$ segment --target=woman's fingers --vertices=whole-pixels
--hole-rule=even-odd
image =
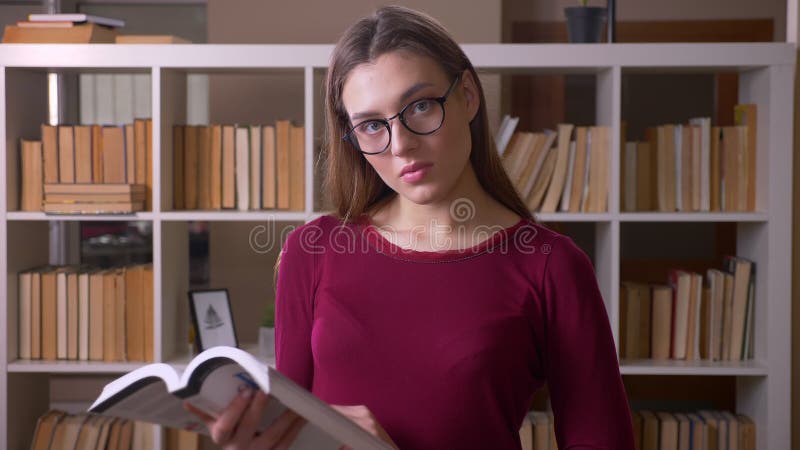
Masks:
[[[272,448],[279,440],[290,428],[292,424],[299,416],[291,410],[287,409],[263,432],[254,440],[250,446],[250,448]]]
[[[307,422],[305,419],[297,415],[287,430],[284,434],[280,439],[276,446],[273,447],[273,450],[288,450],[291,446],[295,440],[302,428]]]
[[[231,439],[238,423],[243,413],[247,408],[254,393],[253,389],[243,389],[236,397],[235,397],[209,430],[209,431],[214,442],[219,445],[223,445]]]
[[[233,437],[233,441],[239,443],[241,448],[245,448],[253,439],[262,418],[265,407],[269,400],[269,396],[258,389],[253,397],[249,405],[243,413],[240,418]]]

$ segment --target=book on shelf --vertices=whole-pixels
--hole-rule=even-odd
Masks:
[[[342,445],[362,449],[389,449],[388,445],[276,370],[264,364],[248,353],[234,347],[218,346],[209,349],[194,357],[180,375],[172,366],[161,363],[151,364],[137,369],[107,384],[89,409],[91,413],[153,423],[174,428],[192,430],[207,434],[208,430],[196,417],[182,407],[184,401],[214,417],[219,416],[231,401],[244,389],[262,390],[271,397],[257,428],[262,431],[286,410],[290,409],[306,420],[291,448],[298,449],[325,449],[338,450]]]
[[[744,450],[755,450],[756,431],[754,422],[747,415],[738,415],[722,410],[703,410],[687,412],[676,412],[644,410],[632,411],[633,432],[636,448],[657,450],[666,449],[718,448]]]
[[[43,197],[43,166],[42,143],[38,141],[32,141],[22,140],[21,145],[21,169],[22,173],[21,182],[21,194],[20,209],[23,211],[40,211],[42,207]]]
[[[93,23],[82,23],[69,26],[61,24],[49,27],[10,25],[6,25],[2,42],[5,43],[113,43],[116,36],[116,30]]]
[[[747,184],[746,195],[746,210],[755,210],[756,204],[756,191],[757,145],[757,106],[754,104],[740,104],[734,106],[734,119],[737,126],[744,127],[746,136],[745,142],[743,146],[746,157],[742,162],[746,169]]]
[[[44,196],[44,212],[49,213],[100,214],[108,214],[117,212],[132,213],[144,210],[145,191],[143,185],[114,184],[100,185],[87,184],[83,185],[75,184],[46,184]],[[133,187],[133,189],[118,189],[118,187],[126,188]],[[59,189],[65,186],[70,189]],[[101,189],[106,187],[110,189]]]
[[[98,269],[82,266],[43,266],[18,273],[18,333],[18,359],[26,359],[120,362],[125,361],[153,361],[153,286],[151,265],[137,265],[110,269]]]
[[[130,201],[102,202],[88,201],[86,202],[71,202],[73,203],[58,202],[52,203],[46,202],[44,206],[44,212],[48,214],[52,214],[56,215],[60,214],[69,215],[75,214],[94,215],[109,214],[107,215],[120,214],[131,214],[145,210],[145,203],[142,201]]]
[[[756,167],[757,153],[756,128],[757,106],[753,104],[735,105],[736,126],[713,126],[709,117],[694,117],[684,123],[666,124],[648,128],[643,142],[625,141],[621,156],[621,202],[623,211],[700,212],[740,212],[756,210]]]
[[[190,44],[192,41],[173,35],[117,35],[114,43],[121,44]]]
[[[108,27],[117,28],[125,27],[125,23],[123,20],[100,16],[77,13],[60,13],[48,14],[43,13],[39,14],[28,14],[28,21],[41,23],[60,22],[71,22],[76,24],[83,23],[91,23]]]
[[[540,133],[520,131],[513,133],[500,159],[508,176],[518,193],[530,210],[546,213],[561,212],[606,212],[610,169],[609,161],[610,137],[610,127],[604,126],[587,127],[570,124],[559,124],[556,130],[545,130]]]
[[[519,122],[519,117],[513,117],[509,115],[504,115],[495,138],[495,144],[499,155],[502,157],[508,147],[509,142]]]
[[[290,161],[291,155],[291,123],[287,120],[280,120],[275,122],[276,134],[276,166],[277,174],[276,178],[277,186],[277,209],[288,209],[290,205],[289,202],[290,177],[291,175],[290,171],[291,167]]]
[[[27,20],[25,21],[17,21],[16,23],[17,27],[22,28],[70,28],[75,26],[75,22],[65,21],[36,22]]]
[[[242,211],[272,209],[298,211],[305,210],[305,127],[293,125],[289,120],[281,120],[272,125],[176,125],[173,129],[173,181],[174,210],[205,210],[236,209]]]
[[[665,285],[630,282],[624,282],[620,289],[620,357],[626,359],[671,359],[693,361],[703,360],[718,361],[740,361],[753,359],[755,292],[755,263],[744,258],[728,256],[724,260],[722,269],[710,268],[704,274],[676,269],[669,272],[669,284]]]
[[[555,439],[553,413],[550,411],[538,411],[534,410],[527,413],[523,419],[522,425],[519,431],[522,450],[546,450],[557,449],[557,444]]]

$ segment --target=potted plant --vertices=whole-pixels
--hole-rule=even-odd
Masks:
[[[573,43],[598,43],[602,41],[603,21],[606,16],[606,8],[587,5],[588,0],[579,0],[581,5],[572,7],[566,7],[565,11],[569,41]]]
[[[274,301],[268,301],[263,315],[261,325],[259,329],[259,354],[262,359],[274,358],[275,339],[274,320]]]

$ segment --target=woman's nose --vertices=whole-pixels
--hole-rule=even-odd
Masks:
[[[391,132],[390,150],[394,156],[402,155],[412,149],[415,148],[418,142],[418,136],[413,133],[403,124],[399,118],[396,118],[390,122]]]

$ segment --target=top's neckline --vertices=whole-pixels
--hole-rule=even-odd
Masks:
[[[419,262],[450,262],[472,258],[487,252],[505,241],[524,225],[529,223],[529,219],[523,217],[515,224],[509,227],[499,229],[495,228],[486,228],[486,234],[495,230],[488,238],[470,247],[461,249],[451,249],[432,251],[422,251],[400,247],[382,235],[367,214],[363,214],[357,223],[363,230],[366,238],[371,246],[381,253],[396,259]]]

